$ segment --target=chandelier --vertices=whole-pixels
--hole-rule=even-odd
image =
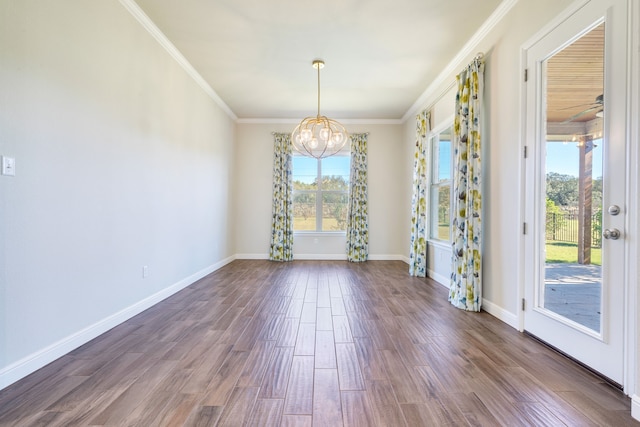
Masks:
[[[294,149],[301,154],[319,159],[331,156],[337,154],[345,145],[349,137],[348,133],[343,125],[335,120],[320,115],[320,69],[324,67],[324,61],[317,59],[312,62],[313,67],[318,70],[318,105],[317,116],[304,118],[292,133],[291,138]]]

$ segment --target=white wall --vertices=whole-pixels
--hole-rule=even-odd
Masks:
[[[407,252],[406,243],[410,230],[407,215],[411,204],[404,199],[407,168],[403,154],[398,148],[402,146],[402,126],[391,124],[347,124],[350,133],[368,132],[369,208],[370,238],[369,251],[371,259],[400,259]],[[290,132],[296,125],[292,123],[240,123],[237,130],[236,149],[236,184],[235,191],[238,196],[235,208],[237,223],[235,233],[238,258],[267,258],[269,249],[272,201],[273,132]],[[345,259],[345,236],[315,234],[309,235],[295,234],[294,239],[294,255],[295,259],[314,258]]]
[[[229,183],[233,175],[233,143],[236,125],[220,108],[117,1],[90,2],[66,0],[51,1],[0,1],[0,155],[16,158],[16,177],[0,176],[0,388],[52,360],[228,260],[234,254]],[[142,279],[143,265],[149,266],[149,277]]]

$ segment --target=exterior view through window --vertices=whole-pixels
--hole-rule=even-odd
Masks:
[[[430,204],[430,238],[435,240],[450,241],[450,204],[451,182],[451,146],[452,128],[450,127],[440,132],[434,134],[431,138],[431,154],[432,163],[431,167]]]
[[[346,155],[337,155],[320,160],[295,154],[293,160],[293,189],[294,231],[323,232],[335,232],[346,231],[350,169],[350,157]]]

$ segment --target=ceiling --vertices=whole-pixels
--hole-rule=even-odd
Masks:
[[[547,97],[547,121],[557,123],[573,123],[588,122],[596,119],[596,114],[601,108],[603,103],[597,103],[595,98],[602,97],[604,90],[604,53],[605,39],[604,24],[600,24],[560,51],[547,60]]]
[[[292,119],[317,114],[317,71],[311,67],[312,59],[321,58],[327,63],[321,72],[321,114],[341,119],[401,119],[429,86],[448,65],[500,4],[502,0],[329,0],[321,1],[299,0],[136,0],[137,4],[175,46],[239,119]]]

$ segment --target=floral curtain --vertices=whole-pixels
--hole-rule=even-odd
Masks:
[[[352,262],[362,262],[367,260],[368,256],[368,242],[369,238],[368,221],[368,203],[367,194],[368,190],[367,167],[367,149],[368,133],[351,135],[351,159],[349,200],[347,222],[347,259]]]
[[[427,160],[428,134],[430,130],[431,113],[425,110],[416,116],[417,124],[416,130],[417,132],[416,147],[414,157],[413,186],[411,230],[410,266],[409,269],[410,275],[421,277],[426,277],[426,270],[427,238],[426,234],[427,208],[428,191],[427,186]]]
[[[273,184],[272,222],[270,248],[269,253],[269,259],[275,261],[291,261],[293,258],[293,197],[292,192],[293,188],[292,175],[292,146],[290,138],[290,134],[278,133],[274,133],[274,151]]]
[[[453,195],[451,204],[452,220],[452,270],[449,297],[449,301],[456,307],[470,311],[481,311],[482,244],[481,145],[482,101],[484,70],[484,61],[482,57],[478,57],[457,76],[458,91],[456,96],[453,143],[454,152]]]

